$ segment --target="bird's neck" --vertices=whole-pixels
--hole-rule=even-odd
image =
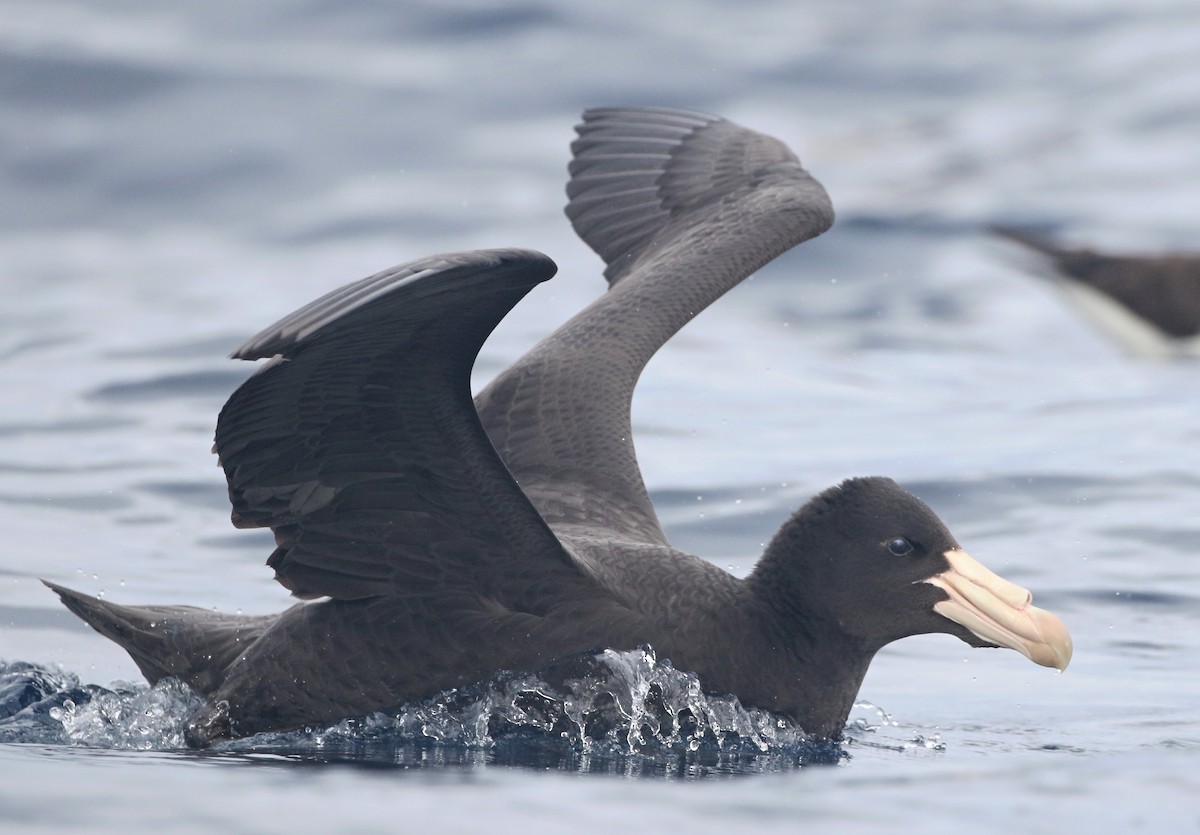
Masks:
[[[872,656],[847,648],[846,654],[835,655],[828,651],[808,656],[799,667],[803,672],[803,680],[797,679],[793,706],[784,711],[793,717],[808,734],[822,738],[839,739],[856,700]]]
[[[777,660],[773,692],[785,695],[773,708],[794,718],[808,734],[823,738],[839,739],[875,652],[845,630],[822,604],[818,589],[773,575],[770,560],[763,560],[746,581],[747,587],[755,599],[763,621],[762,632],[770,642],[772,655]]]

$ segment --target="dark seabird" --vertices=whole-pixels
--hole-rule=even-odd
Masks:
[[[991,231],[1034,250],[1048,262],[1051,276],[1068,294],[1069,299],[1086,315],[1133,354],[1144,356],[1200,356],[1200,256],[1191,254],[1141,255],[1109,255],[1087,248],[1062,248],[1037,232],[1005,226],[992,226]]]
[[[174,675],[208,700],[188,726],[191,745],[330,722],[396,706],[511,669],[531,671],[595,648],[631,649],[647,643],[679,669],[694,671],[709,692],[733,694],[746,705],[784,713],[816,737],[839,737],[873,654],[893,640],[920,633],[947,632],[973,646],[1014,648],[1039,664],[1065,669],[1071,654],[1070,637],[1058,618],[1030,605],[1031,594],[973,561],[929,508],[887,478],[853,478],[816,496],[782,525],[751,574],[742,580],[669,544],[647,494],[631,442],[630,399],[641,370],[658,348],[695,315],[766,262],[830,227],[834,215],[826,193],[784,144],[720,118],[682,110],[615,108],[587,110],[574,143],[567,212],[577,232],[606,260],[609,291],[514,363],[472,401],[468,378],[478,351],[491,330],[531,288],[555,274],[554,262],[538,252],[514,249],[464,252],[419,259],[342,288],[289,315],[239,348],[235,358],[270,360],[233,394],[218,418],[214,448],[227,477],[235,526],[273,528],[278,546],[268,559],[278,581],[306,602],[271,616],[228,615],[182,606],[120,606],[53,585],[67,607],[127,650],[150,682]]]

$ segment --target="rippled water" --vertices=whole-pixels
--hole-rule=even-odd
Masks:
[[[1134,828],[1184,832],[1200,826],[1200,436],[1196,365],[1130,359],[1075,315],[1014,251],[980,231],[994,221],[1042,224],[1072,242],[1151,251],[1193,246],[1200,193],[1200,8],[1189,2],[829,3],[525,3],[500,10],[473,3],[214,3],[172,7],[132,0],[95,7],[51,0],[9,0],[0,38],[0,548],[0,815],[6,831],[383,830],[507,831],[590,827],[793,830],[805,825],[874,832],[918,825],[926,832]],[[731,704],[706,699],[636,652],[580,678],[588,705],[610,693],[599,742],[562,722],[569,696],[538,699],[548,682],[499,677],[455,703],[483,726],[428,714],[453,697],[403,713],[197,755],[176,750],[188,693],[140,685],[130,660],[60,607],[38,576],[127,602],[188,603],[242,612],[275,612],[288,602],[263,565],[271,535],[230,529],[224,484],[209,452],[216,410],[249,369],[223,357],[249,334],[331,287],[429,252],[502,245],[539,247],[560,262],[561,274],[526,300],[487,344],[478,369],[481,382],[601,290],[600,267],[561,217],[568,142],[580,109],[598,103],[671,104],[715,111],[787,140],[834,196],[839,225],[762,272],[685,330],[646,372],[634,409],[640,460],[672,541],[742,574],[783,517],[812,493],[849,475],[891,474],[931,504],[975,555],[1063,615],[1077,642],[1071,670],[1056,676],[1011,653],[973,651],[945,635],[906,640],[884,650],[870,671],[846,745],[816,757],[795,739],[762,741]],[[674,720],[645,736],[646,700],[657,675],[677,685]],[[682,704],[723,717],[705,731],[677,723]],[[510,722],[518,707],[551,730]]]

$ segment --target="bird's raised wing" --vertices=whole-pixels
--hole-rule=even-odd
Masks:
[[[518,300],[557,270],[551,259],[530,250],[494,250],[441,255],[412,262],[344,287],[294,312],[249,341],[233,355],[243,359],[274,358],[235,392],[219,415],[214,449],[227,476],[235,526],[273,528],[278,546],[268,561],[279,581],[299,597],[357,598],[451,590],[484,595],[533,612],[547,588],[567,589],[584,576],[508,474],[482,429],[468,389],[470,370],[485,338]]]
[[[585,111],[574,145],[566,211],[579,235],[606,260],[610,291],[529,352],[476,398],[482,420],[500,455],[547,522],[568,533],[600,532],[648,543],[667,543],[643,484],[631,437],[630,404],[636,381],[651,356],[691,318],[760,267],[792,247],[827,230],[834,218],[828,195],[783,143],[715,116],[673,109],[604,108]]]

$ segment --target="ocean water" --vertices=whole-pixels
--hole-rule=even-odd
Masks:
[[[1144,252],[1193,247],[1200,194],[1200,7],[1188,1],[890,2],[604,3],[359,2],[158,4],[8,0],[0,17],[0,717],[0,825],[7,832],[523,831],[572,827],[879,831],[1195,831],[1200,828],[1200,366],[1131,358],[1074,313],[1016,252],[982,231],[992,222],[1039,224],[1071,242]],[[610,103],[679,105],[716,112],[786,140],[831,193],[840,218],[833,231],[774,262],[687,327],[647,369],[634,406],[639,459],[673,542],[743,574],[780,521],[808,496],[849,475],[890,474],[930,503],[972,553],[1062,617],[1075,636],[1075,661],[1061,676],[1011,653],[973,650],[945,635],[909,639],[887,648],[872,666],[841,749],[815,751],[765,718],[689,690],[695,684],[637,652],[606,658],[582,696],[627,698],[654,685],[707,716],[709,732],[639,739],[639,722],[560,746],[538,728],[493,718],[538,717],[537,682],[488,681],[450,716],[436,707],[198,754],[180,750],[178,732],[193,697],[168,687],[147,690],[126,655],[72,617],[38,581],[41,576],[128,603],[184,603],[261,614],[289,603],[265,566],[271,534],[230,528],[224,482],[209,451],[217,410],[251,367],[224,358],[247,336],[314,296],[382,268],[433,252],[492,246],[532,246],[555,257],[561,272],[519,306],[483,349],[479,385],[602,290],[599,261],[573,234],[561,212],[571,130],[582,107]]]

